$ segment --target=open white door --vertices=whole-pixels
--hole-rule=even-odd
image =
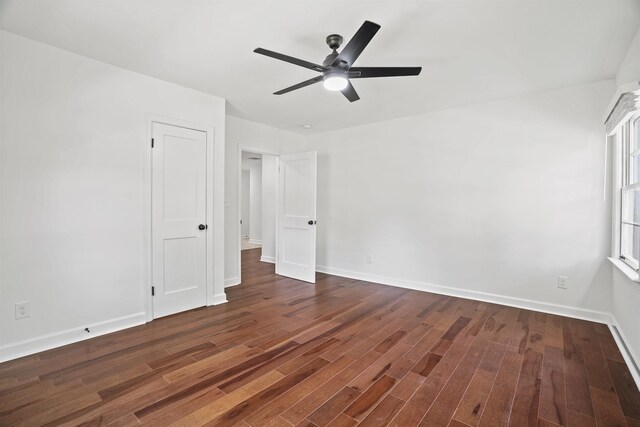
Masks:
[[[154,289],[153,306],[153,314],[156,318],[206,305],[206,164],[206,132],[158,123],[153,123],[152,174],[152,275]]]
[[[276,273],[285,276],[309,282],[315,283],[316,257],[316,171],[317,155],[315,151],[280,156],[278,218],[278,243],[276,265]]]

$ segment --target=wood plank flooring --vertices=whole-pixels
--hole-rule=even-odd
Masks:
[[[321,274],[315,286],[275,275],[273,265],[258,262],[260,249],[243,251],[243,285],[228,289],[229,304],[190,311],[141,326],[24,358],[0,364],[0,425],[128,425],[345,426],[360,425],[431,426],[640,426],[640,395],[607,327],[603,325],[497,305],[396,288]]]

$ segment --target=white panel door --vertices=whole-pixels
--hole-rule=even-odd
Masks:
[[[278,222],[278,251],[276,263],[276,273],[285,276],[309,282],[315,283],[316,256],[316,170],[317,156],[315,151],[280,156]]]
[[[158,123],[153,123],[152,174],[152,260],[153,266],[152,275],[154,289],[153,304],[153,314],[156,318],[206,305],[206,132]]]

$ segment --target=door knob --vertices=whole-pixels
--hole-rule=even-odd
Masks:
[[[208,225],[202,224],[201,223],[198,227],[199,230],[204,230],[208,228]]]
[[[308,225],[313,225],[317,224],[317,221],[313,220],[309,220],[308,223]]]

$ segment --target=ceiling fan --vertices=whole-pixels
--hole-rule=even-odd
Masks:
[[[338,54],[337,50],[343,42],[342,36],[335,34],[327,35],[326,42],[333,51],[325,59],[321,65],[313,63],[262,48],[256,48],[254,52],[322,73],[321,75],[275,92],[274,95],[281,95],[322,81],[325,88],[332,91],[340,91],[351,103],[360,99],[349,79],[403,76],[410,76],[419,75],[422,67],[353,67],[353,64],[380,28],[380,25],[366,20],[353,37]]]

